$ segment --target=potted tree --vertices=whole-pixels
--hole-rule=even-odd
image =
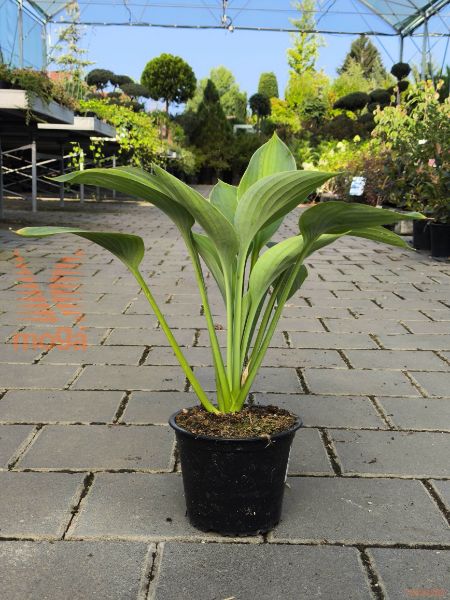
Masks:
[[[60,176],[58,181],[102,186],[147,200],[163,211],[176,225],[185,243],[194,268],[210,338],[217,391],[211,397],[204,391],[175,338],[139,269],[144,253],[143,240],[136,235],[93,231],[61,227],[26,227],[16,233],[29,237],[44,237],[57,234],[71,233],[91,241],[110,251],[124,263],[141,287],[200,402],[200,406],[180,410],[169,419],[178,442],[189,520],[199,529],[231,534],[248,535],[268,531],[279,521],[290,448],[295,432],[302,425],[299,417],[277,407],[247,405],[248,396],[278,323],[285,303],[300,287],[308,275],[305,261],[314,252],[347,235],[357,236],[404,248],[409,247],[399,236],[383,227],[402,219],[421,219],[418,213],[402,214],[365,205],[333,201],[313,206],[302,213],[299,220],[299,233],[275,244],[268,244],[287,215],[333,175],[329,173],[297,170],[295,160],[287,147],[275,136],[255,152],[237,188],[219,181],[207,199],[156,165],[151,173],[132,167],[87,170]],[[204,279],[202,261],[215,280],[223,298],[227,314],[227,340],[225,357],[220,349]],[[202,233],[193,232],[194,223],[202,229]]]

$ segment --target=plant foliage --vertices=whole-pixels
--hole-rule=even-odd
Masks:
[[[122,261],[138,282],[155,313],[186,375],[204,408],[209,411],[227,413],[242,410],[276,328],[286,301],[296,292],[307,276],[305,261],[313,252],[330,244],[344,235],[354,235],[404,248],[409,246],[399,237],[382,226],[404,219],[422,218],[418,213],[405,214],[341,202],[331,202],[317,205],[301,213],[298,233],[266,249],[266,245],[276,232],[286,215],[306,200],[311,192],[332,177],[332,173],[296,170],[294,158],[284,144],[275,136],[254,154],[238,187],[219,182],[207,199],[156,165],[150,173],[135,168],[93,169],[60,176],[57,181],[97,185],[129,194],[151,202],[173,221],[185,243],[192,262],[201,297],[212,349],[216,383],[215,399],[207,396],[179,346],[139,268],[144,252],[144,245],[140,237],[128,234],[89,231],[62,227],[34,227],[21,229],[16,233],[29,237],[42,237],[64,233],[71,233],[85,238],[107,249]],[[202,260],[215,280],[223,297],[227,313],[227,348],[223,355],[219,344],[204,279]],[[192,231],[195,223],[202,232]]]

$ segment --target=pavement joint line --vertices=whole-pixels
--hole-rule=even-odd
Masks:
[[[100,340],[99,345],[101,346],[105,345],[105,343],[110,336],[114,330],[114,328],[107,328],[104,335],[103,336]]]
[[[446,357],[442,355],[441,351],[437,350],[435,350],[431,351],[447,365],[450,366],[450,360],[446,358]]]
[[[40,431],[43,429],[43,425],[38,424],[30,433],[27,437],[22,443],[11,458],[7,466],[7,471],[12,471],[21,458],[32,445],[38,436]]]
[[[138,362],[138,366],[140,366],[144,365],[147,358],[151,350],[152,346],[150,345],[146,345],[141,357],[140,358]]]
[[[339,461],[338,455],[336,449],[328,432],[325,428],[319,428],[320,435],[325,447],[326,452],[329,460],[333,469],[334,474],[339,477],[342,476],[343,470],[341,465]]]
[[[289,332],[285,331],[282,331],[282,334],[284,338],[286,344],[288,348],[292,348],[292,344],[289,336]]]
[[[137,600],[147,600],[149,597],[149,591],[152,580],[155,578],[155,570],[157,570],[156,560],[158,553],[158,544],[150,544],[145,558],[141,576],[140,584],[137,596]]]
[[[113,425],[114,424],[118,424],[118,423],[122,417],[125,410],[128,404],[131,393],[131,391],[125,391],[114,416],[112,420]]]
[[[425,398],[429,398],[430,397],[426,389],[422,387],[418,381],[413,377],[413,375],[406,370],[402,370],[401,372],[405,375],[410,382],[418,391],[421,395],[421,396]]]
[[[407,333],[413,334],[414,332],[401,320],[399,320],[398,323],[405,329]]]
[[[62,388],[62,390],[69,390],[74,383],[78,380],[84,370],[84,369],[86,365],[84,364],[80,364],[82,365],[79,365],[74,374],[67,382]]]
[[[345,351],[340,349],[337,349],[337,351],[340,356],[349,369],[354,369],[354,367],[345,353]]]
[[[347,307],[345,310],[347,310],[352,317],[356,319],[360,318],[359,317],[359,315],[350,308]]]
[[[375,334],[369,333],[368,335],[374,342],[378,348],[384,350],[386,349],[379,339]]]
[[[385,600],[386,596],[383,588],[381,584],[381,580],[364,547],[357,546],[359,553],[359,558],[365,571],[371,591],[374,596],[376,600]]]
[[[87,495],[93,483],[95,476],[93,472],[88,472],[83,480],[82,489],[78,500],[71,511],[71,515],[62,535],[61,539],[64,540],[74,520],[80,509],[80,507],[84,499]]]
[[[159,576],[164,552],[165,543],[166,542],[162,541],[156,544],[156,549],[153,555],[153,560],[152,569],[149,575],[148,583],[147,594],[146,600],[155,600],[156,596],[157,589]]]
[[[324,321],[324,318],[322,317],[318,317],[317,319],[320,323],[326,332],[330,332],[330,329],[329,329]]]
[[[299,382],[304,394],[310,394],[310,390],[305,377],[303,373],[301,368],[296,368],[295,371],[297,375]]]
[[[423,485],[432,499],[438,507],[449,526],[450,524],[450,510],[447,508],[438,491],[433,485],[432,481],[430,481],[430,478],[425,479],[421,480]]]
[[[377,412],[383,421],[388,427],[388,429],[392,429],[395,430],[399,428],[395,425],[392,421],[378,400],[375,395],[369,395],[367,396]]]

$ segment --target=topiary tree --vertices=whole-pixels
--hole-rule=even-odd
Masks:
[[[137,83],[131,82],[129,83],[125,83],[121,85],[122,91],[131,98],[135,99],[140,98],[149,98],[149,93],[146,87]]]
[[[264,95],[270,99],[273,98],[278,98],[279,96],[278,84],[276,76],[274,72],[265,72],[260,75],[258,89],[258,93]]]
[[[168,113],[170,104],[174,103],[178,104],[187,102],[195,93],[196,83],[196,79],[192,68],[182,58],[164,53],[147,63],[141,76],[141,84],[147,88],[150,98],[164,101],[166,113]]]
[[[379,106],[386,106],[390,104],[391,100],[391,93],[387,90],[380,88],[378,88],[369,93],[369,103],[373,103]]]
[[[110,82],[114,87],[115,90],[118,86],[122,89],[122,85],[130,83],[134,83],[131,77],[124,75],[120,75],[112,74],[114,75],[110,78]]]
[[[335,102],[333,107],[336,109],[340,109],[347,110],[354,112],[361,110],[367,105],[370,99],[368,95],[362,92],[354,92],[343,97],[339,99]]]
[[[411,72],[411,68],[409,64],[407,63],[400,62],[395,64],[394,64],[391,69],[391,74],[395,76],[399,81],[406,78]]]
[[[249,99],[249,105],[253,115],[256,115],[257,119],[257,127],[259,130],[261,119],[263,119],[271,114],[271,105],[270,101],[268,97],[259,93],[257,93],[252,95]]]
[[[85,79],[87,84],[91,86],[95,86],[97,90],[103,90],[114,77],[114,73],[112,71],[104,69],[92,69],[87,75]]]

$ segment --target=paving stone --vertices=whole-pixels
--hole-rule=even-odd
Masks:
[[[304,318],[290,318],[286,316],[286,317],[280,319],[279,326],[283,331],[310,332],[320,332],[325,331],[325,329],[319,320],[313,317],[308,319]]]
[[[26,425],[2,425],[0,428],[0,468],[6,468],[12,458],[28,439],[34,428]]]
[[[326,367],[347,368],[347,365],[337,351],[333,350],[304,350],[293,348],[270,348],[265,355],[263,362],[263,366],[284,367],[291,367],[295,368],[302,367]]]
[[[327,349],[368,349],[377,347],[376,343],[370,338],[368,334],[352,334],[344,333],[340,334],[324,332],[314,334],[306,332],[302,333],[293,332],[288,334],[294,348]]]
[[[399,476],[411,476],[419,478],[450,476],[450,437],[447,433],[419,432],[376,431],[335,431],[330,431],[338,457],[345,473]]]
[[[368,600],[372,596],[356,550],[352,548],[335,548],[281,545],[217,544],[182,544],[169,542],[164,545],[159,573],[152,585],[151,600],[208,600],[215,599],[264,600],[304,598],[332,598],[336,600]]]
[[[71,517],[71,512],[77,503],[83,488],[84,475],[80,474],[52,473],[34,473],[0,472],[0,538],[11,537],[23,538],[30,537],[40,539],[44,538],[55,539],[61,536],[69,522]]]
[[[159,347],[155,346],[150,349],[144,364],[153,365],[170,365],[179,366],[179,363],[171,347]],[[191,347],[184,352],[190,366],[213,366],[213,357],[210,348],[202,347]]]
[[[42,354],[42,350],[38,349],[30,348],[22,344],[4,343],[6,344],[0,344],[0,363],[13,363],[32,364],[34,360]]]
[[[0,422],[27,423],[78,423],[111,422],[118,408],[123,396],[122,392],[73,391],[11,390],[0,401]]]
[[[257,393],[254,397],[255,403],[268,404],[274,404],[298,414],[302,419],[304,426],[326,427],[365,428],[382,428],[386,427],[371,401],[363,396],[337,396],[315,395],[306,394],[302,395],[270,394],[261,394]]]
[[[423,351],[383,350],[377,349],[375,350],[345,350],[345,354],[348,358],[351,364],[357,369],[376,369],[399,370],[406,370],[411,369],[418,370],[445,371],[450,368],[444,361],[431,352]]]
[[[349,318],[345,319],[324,319],[324,323],[330,332],[339,333],[367,333],[378,334],[382,333],[389,334],[398,334],[405,333],[405,328],[400,324],[392,320],[386,320],[362,319],[364,318],[354,319]]]
[[[439,322],[433,323],[427,322],[405,321],[405,325],[414,333],[425,334],[450,334],[450,322]]]
[[[439,495],[443,501],[449,512],[450,512],[450,481],[435,481],[431,483],[437,490]]]
[[[446,334],[442,335],[434,334],[407,334],[403,335],[381,335],[377,337],[385,349],[419,350],[450,350],[450,335]]]
[[[73,377],[77,370],[76,366],[66,366],[62,365],[56,366],[33,364],[34,365],[11,364],[0,364],[0,380],[5,388],[16,389],[59,389],[64,387]]]
[[[113,473],[105,473],[96,476],[94,483],[72,528],[68,538],[95,538],[102,537],[154,541],[165,539],[218,539],[212,534],[205,534],[193,528],[187,520],[181,475],[177,474]],[[108,510],[104,510],[106,498]]]
[[[151,391],[170,390],[183,390],[185,385],[185,377],[181,367],[131,366],[100,366],[95,365],[85,367],[79,378],[75,382],[72,389],[93,390],[147,390]]]
[[[145,561],[148,551],[147,545],[140,543],[90,541],[66,542],[24,542],[12,541],[0,543],[0,570],[2,574],[2,600],[68,600],[86,600],[91,597],[100,600],[114,600],[137,599]]]
[[[300,429],[296,434],[291,449],[288,468],[289,474],[334,474],[323,442],[320,433],[317,429]]]
[[[167,427],[158,426],[140,427],[135,426],[77,425],[68,426],[50,425],[44,428],[19,462],[16,468],[51,469],[77,469],[91,471],[110,469],[133,469],[153,471],[169,470],[171,466],[173,443],[173,432]]]
[[[74,364],[78,365],[82,364],[115,365],[138,365],[141,358],[145,350],[145,346],[120,346],[116,347],[102,345],[104,346],[87,346],[86,348],[74,349],[59,349],[57,346],[41,359],[40,364]]]
[[[140,346],[144,345],[157,346],[170,346],[170,345],[163,331],[156,329],[133,329],[114,329],[106,339],[105,345],[135,345]],[[179,330],[174,334],[177,341],[180,346],[191,346],[194,341],[195,330]]]
[[[290,477],[288,481],[289,485],[285,492],[284,509],[281,522],[274,532],[272,540],[290,542],[321,542],[355,544],[390,544],[394,543],[407,544],[438,544],[450,542],[450,531],[440,512],[420,482],[412,480],[303,477]]]
[[[123,415],[121,421],[126,423],[137,424],[167,424],[169,417],[179,409],[197,405],[199,401],[194,393],[178,392],[133,392],[130,397]]]
[[[419,392],[409,381],[403,373],[397,373],[393,371],[388,372],[380,370],[358,370],[354,369],[345,371],[340,369],[311,369],[304,369],[304,374],[308,387],[313,393],[320,394],[329,394],[342,395],[346,394],[355,395],[418,396]]]
[[[397,426],[404,429],[424,429],[445,430],[450,431],[450,399],[430,398],[399,398],[379,397],[378,400],[393,423]]]
[[[380,584],[388,600],[403,600],[407,598],[446,598],[449,591],[449,566],[450,552],[444,550],[400,549],[373,548],[366,551],[374,564],[379,577]]]
[[[434,373],[416,372],[412,371],[410,372],[413,377],[431,396],[446,397],[450,397],[450,366],[445,373]]]

